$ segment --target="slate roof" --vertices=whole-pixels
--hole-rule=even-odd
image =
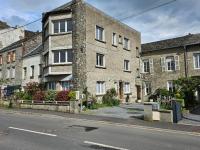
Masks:
[[[0,21],[0,30],[5,29],[10,27],[6,22]]]
[[[191,45],[200,44],[200,34],[188,34],[188,35],[180,37],[164,40],[154,42],[143,44],[142,45],[142,53],[155,51],[160,50],[164,50],[166,49],[179,47]]]
[[[25,55],[24,58],[30,57],[40,54],[43,50],[43,45],[41,44],[34,49]]]

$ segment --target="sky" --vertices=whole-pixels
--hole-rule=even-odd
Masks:
[[[171,3],[155,9],[151,10],[150,9],[174,0],[85,0],[89,3],[113,17],[119,20],[133,28],[141,32],[142,39],[142,43],[144,43],[166,39],[185,35],[191,33],[200,33],[200,15],[199,11],[200,5],[200,0],[175,0]],[[49,11],[65,3],[69,2],[69,0],[0,0],[0,20],[5,21],[12,26],[20,26],[26,24],[35,20],[42,17],[42,13]],[[36,31],[41,29],[41,21],[39,21],[26,27],[29,30]]]

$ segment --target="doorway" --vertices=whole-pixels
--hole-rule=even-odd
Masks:
[[[122,99],[123,99],[123,82],[121,80],[119,83],[119,98]]]
[[[137,100],[140,100],[141,98],[141,86],[137,85],[136,84],[137,96]]]

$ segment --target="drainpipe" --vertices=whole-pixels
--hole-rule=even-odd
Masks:
[[[187,46],[186,45],[182,46],[184,47],[184,60],[185,72],[185,76],[187,79],[188,75],[188,67],[187,54]]]

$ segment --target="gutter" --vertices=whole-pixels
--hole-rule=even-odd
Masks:
[[[188,59],[187,54],[187,45],[185,45],[183,46],[184,50],[184,63],[185,69],[184,67],[185,71],[185,76],[187,79],[188,75],[188,64],[187,57]]]

